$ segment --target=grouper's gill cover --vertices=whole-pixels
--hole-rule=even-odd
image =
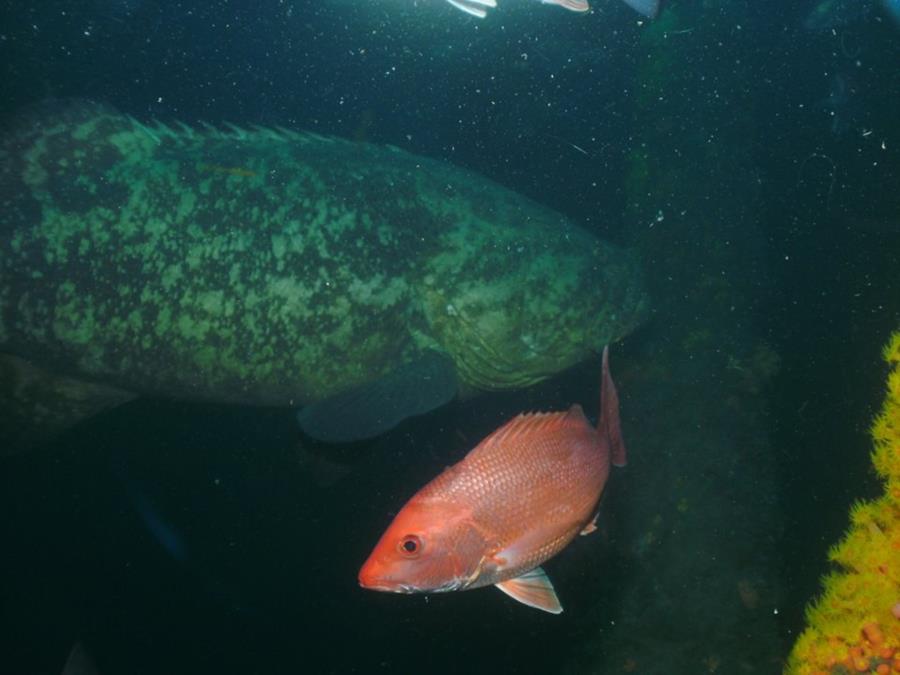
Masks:
[[[525,386],[578,362],[636,327],[648,307],[635,262],[628,254],[569,224],[559,215],[468,171],[392,148],[274,129],[145,124],[96,103],[77,101],[45,105],[23,114],[5,128],[0,143],[0,351],[66,377],[66,382],[85,381],[123,396],[146,393],[176,398],[284,406],[308,406],[304,426],[328,441],[337,426],[355,439],[380,433],[408,415],[439,405],[456,394]],[[0,382],[0,399],[12,399],[23,387],[9,380]],[[347,400],[369,406],[367,416],[347,415]],[[53,409],[65,419],[63,403]]]

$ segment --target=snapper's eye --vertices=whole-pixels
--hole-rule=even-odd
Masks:
[[[398,549],[401,554],[408,558],[413,558],[418,557],[423,547],[422,540],[417,535],[409,534],[400,539],[398,545]]]

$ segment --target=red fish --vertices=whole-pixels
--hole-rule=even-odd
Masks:
[[[612,465],[625,466],[626,450],[621,436],[617,393],[609,372],[608,347],[603,350],[600,417],[597,429],[592,426],[577,403],[566,412],[520,414],[486,438],[458,463],[446,469],[411,498],[396,516],[359,572],[359,583],[363,588],[400,593],[456,591],[494,585],[521,603],[552,613],[560,613],[563,609],[541,564],[559,552],[578,535],[595,531],[598,503]]]

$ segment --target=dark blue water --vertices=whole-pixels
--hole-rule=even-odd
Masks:
[[[302,438],[291,411],[244,409],[142,399],[85,422],[41,450],[2,461],[0,468],[0,673],[59,673],[74,643],[82,642],[101,673],[639,673],[779,672],[852,502],[877,490],[867,458],[867,428],[881,396],[880,346],[900,321],[900,28],[880,4],[810,20],[815,0],[696,3],[672,1],[653,25],[611,0],[584,17],[526,0],[509,0],[480,22],[437,0],[181,3],[154,0],[0,3],[0,116],[49,97],[99,99],[144,120],[277,125],[393,145],[469,168],[565,214],[599,236],[639,249],[656,307],[653,319],[613,353],[631,465],[609,483],[598,536],[579,540],[546,566],[567,609],[559,618],[527,609],[494,590],[403,598],[358,589],[356,572],[391,517],[414,491],[513,414],[528,409],[561,410],[576,401],[596,411],[596,363],[528,389],[450,405],[371,442],[333,449]]]

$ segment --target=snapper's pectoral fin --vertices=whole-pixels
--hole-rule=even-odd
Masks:
[[[7,354],[0,354],[0,455],[10,455],[25,451],[50,440],[81,420],[133,399],[135,394],[111,386],[83,381],[66,376],[57,375],[34,365],[22,358]]]
[[[520,576],[497,584],[495,586],[514,599],[526,605],[554,614],[560,614],[563,610],[551,582],[542,568],[538,567]]]
[[[426,413],[447,403],[454,398],[458,390],[455,367],[448,355],[429,349],[416,359],[405,364],[383,377],[303,408],[298,414],[300,426],[306,434],[318,440],[334,443],[350,442],[375,437],[389,430],[407,418]]]
[[[636,11],[649,18],[655,18],[659,13],[662,4],[662,0],[624,0],[627,5]]]
[[[584,536],[590,534],[594,532],[598,529],[596,524],[599,516],[599,510],[590,522],[581,530],[580,535]]]

